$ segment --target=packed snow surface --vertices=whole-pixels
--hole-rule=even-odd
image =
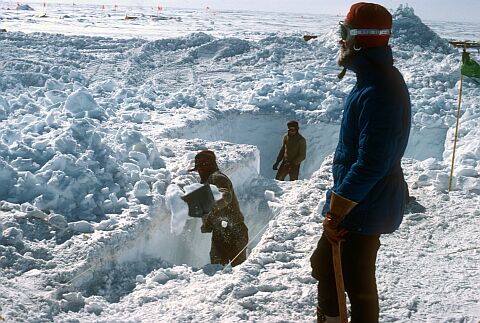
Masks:
[[[309,258],[322,232],[320,212],[326,191],[332,184],[330,166],[338,135],[343,102],[356,80],[350,71],[342,81],[337,80],[337,17],[230,11],[132,8],[69,5],[30,5],[34,10],[7,10],[8,3],[1,4],[0,19],[0,57],[0,322],[141,322],[214,321],[315,322],[316,282],[310,275]],[[480,318],[480,219],[480,85],[469,78],[464,79],[452,184],[453,190],[448,193],[460,84],[460,52],[448,44],[448,40],[479,40],[480,24],[424,22],[408,7],[399,7],[394,12],[394,33],[391,42],[396,64],[406,80],[412,98],[412,130],[403,165],[411,196],[403,223],[394,234],[382,236],[377,267],[381,322],[478,322]],[[188,208],[180,197],[198,185],[199,177],[190,171],[196,152],[207,148],[216,152],[220,169],[232,179],[249,231],[248,260],[236,268],[209,265],[210,234],[200,233],[200,219],[188,217]],[[289,119],[297,119],[308,149],[299,182],[277,182],[272,167]],[[302,39],[305,33],[319,36],[307,43]],[[474,51],[471,58],[480,59]]]

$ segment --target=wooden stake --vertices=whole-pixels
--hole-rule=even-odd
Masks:
[[[460,83],[460,87],[459,100],[457,112],[456,125],[455,135],[454,140],[454,145],[453,149],[451,167],[449,183],[449,193],[452,189],[452,183],[453,175],[454,163],[456,147],[458,132],[459,120],[462,94],[463,80],[463,76],[461,73]]]
[[[346,302],[344,282],[343,277],[341,259],[341,253],[340,246],[341,242],[336,243],[331,243],[332,247],[333,262],[334,268],[338,302],[340,315],[340,323],[348,323],[348,319]]]

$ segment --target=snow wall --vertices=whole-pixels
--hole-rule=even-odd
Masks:
[[[288,117],[277,114],[243,113],[239,114],[232,114],[224,118],[211,119],[198,124],[176,130],[176,135],[181,138],[190,139],[199,138],[209,141],[223,140],[228,142],[253,145],[259,148],[260,156],[260,174],[266,178],[275,178],[275,172],[271,169],[281,146],[282,135],[287,131],[286,123],[295,117]],[[307,159],[301,164],[300,179],[310,178],[313,173],[319,169],[326,156],[334,153],[338,139],[340,127],[339,123],[330,123],[324,122],[303,124],[300,118],[300,132],[305,138],[307,142]],[[448,128],[442,128],[412,127],[406,152],[404,157],[422,160],[433,157],[441,160],[445,147],[445,140]]]

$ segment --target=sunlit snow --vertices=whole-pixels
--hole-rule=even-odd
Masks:
[[[0,8],[0,48],[0,319],[9,322],[215,322],[249,321],[264,322],[315,322],[316,280],[311,277],[309,258],[322,232],[320,212],[326,189],[332,185],[330,163],[337,141],[343,101],[356,80],[350,71],[342,81],[337,80],[337,16],[171,9],[77,5],[31,4],[34,11],[8,9],[5,1]],[[464,79],[452,192],[448,192],[459,91],[461,53],[447,43],[449,39],[480,41],[480,24],[424,22],[408,7],[394,8],[393,51],[396,65],[404,76],[412,98],[412,130],[403,166],[412,198],[399,231],[382,237],[377,267],[381,322],[478,322],[480,318],[480,100],[480,85],[469,78]],[[196,173],[190,172],[196,152],[207,148],[215,151],[220,169],[231,178],[249,229],[248,261],[234,268],[209,264],[210,234],[200,233],[201,219],[188,217],[188,207],[180,198],[200,181]],[[307,157],[302,167],[299,182],[275,182],[272,167],[288,120],[296,119],[307,142]],[[305,43],[304,34],[320,36]],[[472,58],[480,62],[480,55],[472,51]],[[215,198],[219,199],[217,187],[212,186]]]

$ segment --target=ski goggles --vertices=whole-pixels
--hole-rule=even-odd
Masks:
[[[342,40],[347,41],[351,41],[351,39],[355,36],[390,36],[391,34],[391,29],[353,29],[347,24],[343,21],[339,21],[340,28],[339,32]]]

